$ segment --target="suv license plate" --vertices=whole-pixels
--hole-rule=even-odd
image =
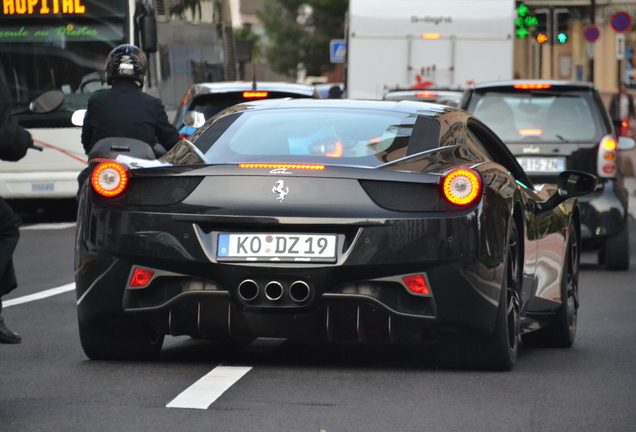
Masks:
[[[537,157],[533,158],[523,157],[517,158],[517,159],[522,168],[529,173],[557,173],[565,170],[565,158],[559,158]]]
[[[336,234],[246,234],[236,234],[219,234],[218,239],[217,257],[219,261],[302,262],[335,262],[337,238]]]

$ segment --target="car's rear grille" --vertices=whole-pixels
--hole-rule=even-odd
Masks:
[[[439,192],[439,186],[435,184],[430,184],[399,182],[360,180],[360,184],[371,199],[379,206],[388,210],[400,212],[420,212],[443,211],[451,210],[452,205],[441,200],[441,195]]]
[[[171,177],[151,178],[135,178],[131,179],[130,189],[121,197],[121,203],[128,205],[169,205],[178,203],[184,200],[201,182],[204,177]]]

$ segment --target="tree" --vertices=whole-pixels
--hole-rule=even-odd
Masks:
[[[264,26],[269,43],[263,52],[272,70],[291,77],[296,75],[299,63],[303,65],[309,75],[319,76],[325,68],[332,69],[329,52],[329,43],[331,39],[344,39],[344,27],[345,15],[348,9],[348,0],[266,0],[263,11],[258,16]]]

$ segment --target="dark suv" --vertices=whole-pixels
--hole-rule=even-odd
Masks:
[[[460,103],[461,108],[473,114],[489,126],[508,146],[535,185],[555,182],[559,173],[564,170],[579,170],[594,174],[600,179],[596,191],[578,199],[581,203],[581,234],[585,248],[599,251],[599,263],[605,264],[608,269],[623,270],[629,268],[629,243],[627,223],[628,193],[623,183],[620,150],[629,150],[636,145],[633,139],[624,137],[618,138],[608,113],[596,87],[590,83],[551,81],[511,81],[473,85],[466,90]]]

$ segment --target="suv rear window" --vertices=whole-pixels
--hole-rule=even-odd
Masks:
[[[255,91],[247,90],[245,91],[236,91],[210,94],[199,96],[193,99],[187,111],[195,111],[203,113],[206,120],[210,119],[223,110],[237,104],[249,101],[263,99],[296,98],[311,98],[314,96],[290,92],[271,91],[261,90]],[[259,94],[257,97],[246,97],[244,93]],[[182,123],[182,118],[177,123],[179,127]]]
[[[467,110],[485,123],[506,143],[594,143],[600,141],[605,134],[603,124],[592,95],[585,91],[531,90],[488,90],[478,89],[473,95]]]

